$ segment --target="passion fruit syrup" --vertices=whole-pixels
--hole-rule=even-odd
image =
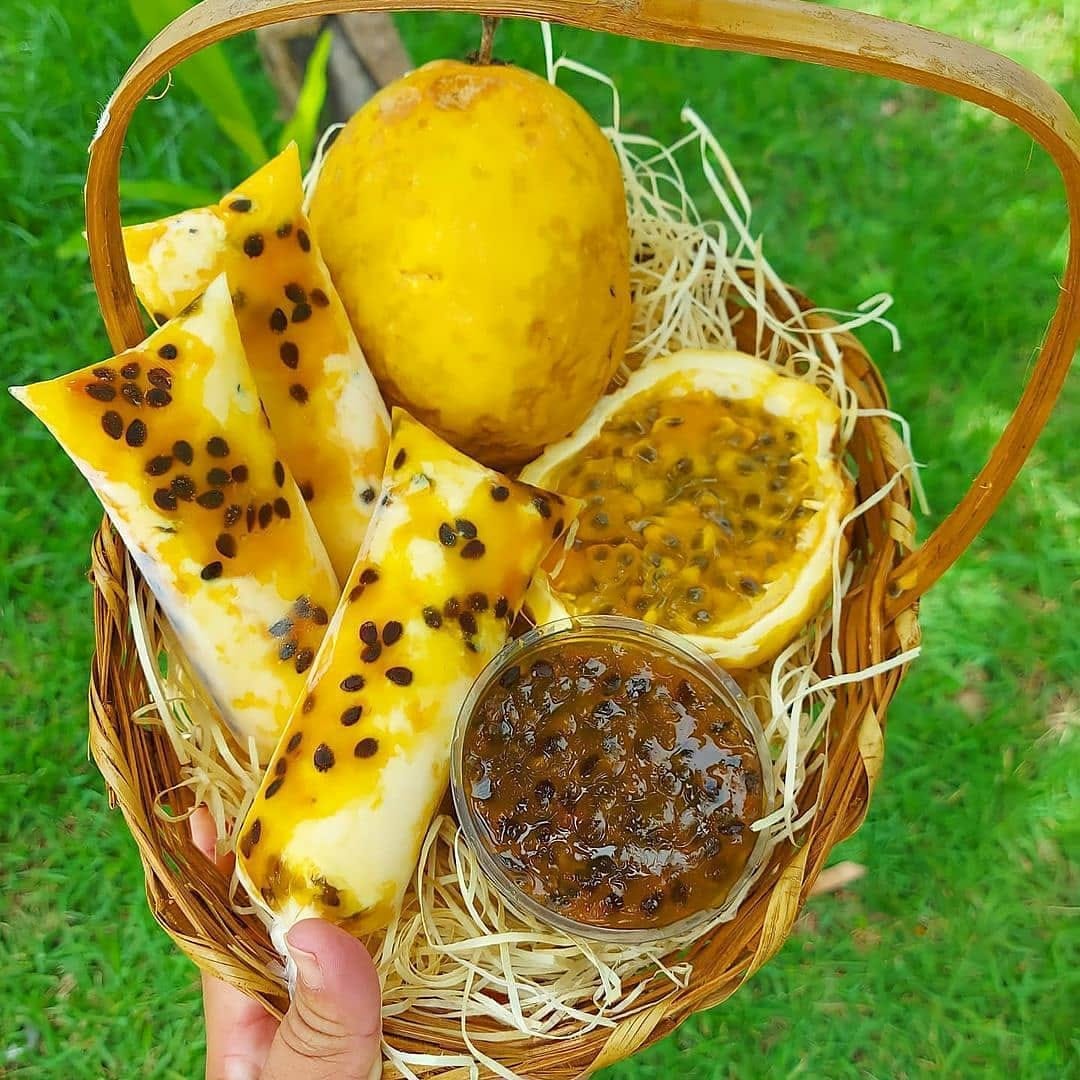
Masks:
[[[658,647],[618,639],[543,643],[487,686],[477,702],[464,737],[462,767],[464,793],[481,841],[523,892],[548,909],[584,924],[621,929],[661,927],[722,904],[749,861],[756,839],[748,826],[761,815],[765,795],[756,741],[739,716],[696,671]]]

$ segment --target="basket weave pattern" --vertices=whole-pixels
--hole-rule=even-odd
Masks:
[[[527,8],[460,0],[454,3],[344,0],[206,0],[165,29],[136,61],[113,97],[92,148],[87,194],[87,226],[94,276],[105,322],[117,351],[136,344],[144,334],[123,256],[117,190],[119,153],[128,121],[138,101],[165,72],[196,49],[234,33],[290,18],[351,10],[442,8],[488,14],[523,14],[656,40],[787,56],[900,78],[987,105],[1025,128],[1053,154],[1066,182],[1073,238],[1058,309],[1015,415],[967,496],[921,548],[915,548],[907,483],[900,482],[853,524],[849,538],[856,571],[836,631],[845,671],[864,669],[918,645],[917,600],[964,549],[998,504],[1045,422],[1065,376],[1080,330],[1080,126],[1060,97],[1028,72],[992,53],[922,30],[792,0],[641,1],[637,6],[596,6],[564,0],[531,0]],[[149,698],[132,637],[129,608],[145,588],[107,519],[93,540],[92,559],[96,645],[90,688],[90,748],[107,784],[111,803],[121,809],[142,856],[149,904],[157,921],[198,966],[240,987],[279,1014],[287,1004],[278,959],[257,917],[236,915],[229,903],[228,880],[194,848],[186,826],[167,819],[157,809],[160,795],[183,779],[167,736],[132,716]],[[498,1044],[505,1066],[533,1077],[567,1080],[615,1062],[674,1030],[688,1015],[726,999],[782,945],[831,849],[862,822],[882,761],[885,712],[905,671],[901,666],[868,681],[839,686],[829,734],[827,771],[816,774],[800,801],[819,808],[796,845],[781,845],[735,917],[689,951],[694,974],[684,991],[651,985],[639,1003],[643,1008],[616,1026],[556,1042],[523,1040]],[[848,447],[858,469],[857,502],[880,488],[909,463],[906,450],[887,420],[862,418]],[[457,1021],[409,1014],[386,1020],[386,1039],[404,1053],[465,1052]],[[864,410],[888,408],[884,382],[862,346],[851,335],[837,335],[845,376]],[[182,787],[171,801],[175,812],[185,810],[191,795]],[[829,676],[829,649],[823,649],[818,675]],[[750,329],[742,349],[754,351]],[[441,1075],[467,1077],[464,1067]]]

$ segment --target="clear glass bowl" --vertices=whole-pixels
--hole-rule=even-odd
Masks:
[[[667,925],[643,928],[605,927],[572,919],[541,904],[515,883],[484,841],[480,825],[473,816],[463,774],[466,739],[475,710],[492,684],[512,665],[526,666],[537,653],[547,652],[555,641],[578,645],[590,642],[621,642],[657,653],[690,670],[736,715],[752,737],[757,750],[765,795],[774,789],[768,745],[760,721],[736,682],[706,655],[680,635],[639,621],[617,616],[579,616],[545,624],[508,643],[484,668],[463,704],[456,725],[451,758],[451,790],[455,811],[465,839],[496,889],[511,906],[548,926],[576,937],[612,943],[643,944],[683,936],[729,912],[750,879],[758,873],[765,854],[766,836],[760,832],[741,875],[731,885],[724,902]]]

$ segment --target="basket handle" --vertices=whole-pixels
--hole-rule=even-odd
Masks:
[[[138,56],[107,105],[91,145],[86,190],[86,223],[92,273],[109,337],[117,351],[136,345],[145,336],[124,255],[118,197],[119,159],[128,124],[137,104],[170,69],[199,49],[241,32],[292,19],[355,11],[448,10],[509,17],[523,16],[656,41],[767,55],[888,77],[968,100],[1005,117],[1031,135],[1053,158],[1064,180],[1070,223],[1068,260],[1055,311],[1034,368],[1011,419],[969,490],[923,545],[904,557],[889,577],[888,617],[911,606],[949,568],[988,520],[1025,461],[1061,390],[1080,334],[1080,124],[1060,95],[1035,75],[1003,56],[942,34],[860,13],[794,0],[647,0],[616,4],[592,0],[203,0],[162,30]]]

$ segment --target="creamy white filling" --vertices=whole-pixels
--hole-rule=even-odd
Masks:
[[[226,227],[212,208],[202,208],[189,211],[165,220],[163,233],[150,245],[145,265],[133,269],[133,276],[139,276],[139,291],[148,296],[160,295],[172,311],[182,306],[190,294],[202,292],[211,276],[217,271],[226,242]]]
[[[389,422],[387,412],[374,379],[357,345],[352,352],[327,355],[323,362],[324,372],[330,381],[330,391],[336,399],[336,414],[335,437],[358,456],[365,454],[374,446],[385,440]]]

